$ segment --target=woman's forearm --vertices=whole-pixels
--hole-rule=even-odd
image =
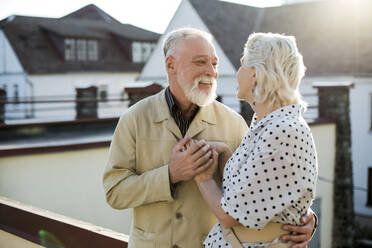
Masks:
[[[217,147],[217,151],[219,154],[218,160],[218,164],[219,170],[221,177],[223,177],[223,171],[227,161],[231,157],[232,153],[231,149],[225,144],[223,143],[219,143],[219,144]]]
[[[223,209],[221,208],[220,203],[222,196],[222,192],[215,181],[216,180],[210,179],[209,180],[199,181],[198,180],[197,184],[202,195],[209,207],[217,218],[223,227],[229,228],[235,226],[239,225],[241,224],[229,215],[225,213]]]

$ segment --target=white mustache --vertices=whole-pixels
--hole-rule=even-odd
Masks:
[[[209,77],[199,77],[194,80],[195,85],[200,84],[206,84],[215,85],[217,83],[215,78]]]

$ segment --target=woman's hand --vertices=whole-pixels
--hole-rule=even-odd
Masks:
[[[220,142],[207,142],[208,144],[213,145],[216,147],[216,150],[218,154],[218,163],[219,171],[222,178],[223,175],[223,171],[226,163],[231,156],[232,154],[232,152],[230,148],[227,144]]]
[[[212,155],[210,159],[212,159],[213,160],[211,166],[207,169],[194,177],[195,182],[198,183],[208,180],[213,179],[213,176],[216,171],[217,171],[218,167],[218,154],[215,146],[211,146],[211,151]]]
[[[206,143],[212,146],[215,146],[216,150],[219,155],[222,154],[226,154],[231,156],[231,150],[228,145],[222,142],[210,141],[209,141]]]

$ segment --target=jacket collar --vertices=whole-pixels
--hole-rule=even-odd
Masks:
[[[153,116],[153,121],[156,122],[161,122],[168,119],[173,119],[170,113],[165,97],[165,89],[163,89],[160,93],[156,95],[156,100],[152,107],[154,115]],[[198,121],[202,121],[206,122],[210,124],[216,124],[216,120],[215,111],[214,107],[215,103],[213,103],[209,105],[204,107],[200,107],[200,108],[193,121],[193,122]]]
[[[156,98],[152,106],[152,111],[153,115],[152,116],[153,122],[158,123],[164,122],[164,124],[168,130],[170,130],[178,140],[182,138],[181,132],[180,132],[178,127],[171,115],[165,97],[165,89],[155,96]],[[205,107],[201,107],[191,123],[186,135],[192,138],[207,128],[209,124],[215,125],[217,123],[216,119],[215,110],[215,102]]]

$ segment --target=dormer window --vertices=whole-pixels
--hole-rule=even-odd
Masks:
[[[87,45],[88,56],[88,60],[93,61],[97,61],[98,59],[98,42],[94,40],[88,40]]]
[[[80,61],[86,61],[87,59],[87,47],[86,45],[87,41],[83,39],[78,39],[77,42],[77,60]]]
[[[147,60],[150,56],[156,45],[156,44],[148,42],[133,42],[132,45],[132,61],[135,63],[143,63],[147,61]]]
[[[65,60],[68,61],[74,61],[75,59],[75,40],[73,39],[65,39]]]
[[[65,60],[68,61],[97,61],[98,59],[98,41],[96,40],[78,39],[67,38],[66,40],[65,38]]]

